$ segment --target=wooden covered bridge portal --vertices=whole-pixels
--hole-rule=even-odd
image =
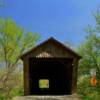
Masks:
[[[24,69],[24,94],[27,95],[62,95],[71,94],[76,92],[77,80],[77,74],[78,62],[80,58],[80,56],[69,48],[69,47],[64,46],[64,45],[53,38],[51,38],[47,40],[35,47],[31,50],[21,56],[22,61],[23,59]]]

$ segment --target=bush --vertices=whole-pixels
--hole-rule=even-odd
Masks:
[[[78,94],[82,95],[82,99],[85,100],[100,100],[100,82],[98,78],[97,81],[98,82],[96,86],[94,87],[91,86],[89,82],[90,81],[90,77],[88,76],[81,76],[78,80],[78,90],[77,88],[78,92],[77,90]]]
[[[23,73],[16,70],[16,72],[13,72],[10,76],[8,80],[7,79],[5,86],[3,82],[0,82],[0,100],[8,100],[15,96],[18,96],[23,95]],[[0,72],[0,76],[3,72],[4,74],[4,70],[1,74]],[[0,79],[2,79],[1,76]],[[2,76],[3,78],[3,75]]]

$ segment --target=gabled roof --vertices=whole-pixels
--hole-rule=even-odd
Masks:
[[[24,57],[30,53],[38,48],[43,45],[49,42],[52,42],[56,44],[57,45],[59,45],[59,47],[63,48],[68,51],[70,52],[79,58],[81,58],[81,56],[74,51],[72,49],[58,41],[52,37],[50,37],[50,38],[46,40],[38,45],[34,47],[30,50],[27,52],[23,54],[22,54],[20,58],[23,59],[23,57]]]

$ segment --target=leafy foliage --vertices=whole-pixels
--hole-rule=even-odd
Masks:
[[[14,95],[18,93],[19,89],[16,90],[16,88],[20,88],[15,86],[19,85],[20,86],[19,82],[20,78],[19,74],[17,70],[18,67],[22,68],[21,67],[20,55],[24,52],[28,50],[35,45],[37,40],[38,40],[39,36],[37,33],[27,32],[25,31],[17,25],[16,24],[15,22],[10,19],[0,19],[0,67],[1,67],[3,71],[2,70],[2,75],[0,77],[0,88],[3,89],[4,93],[2,93],[2,98],[3,96],[7,97],[11,97],[11,94]],[[20,70],[22,70],[21,68]]]
[[[89,34],[86,38],[86,42],[80,45],[82,46],[79,47],[79,51],[80,53],[83,57],[81,61],[80,62],[80,70],[82,70],[78,72],[84,71],[83,72],[82,74],[89,74],[91,68],[96,68],[97,70],[97,72],[100,76],[100,38],[95,34]]]
[[[93,27],[89,25],[86,29],[85,32],[86,30],[87,34],[85,41],[79,46],[78,51],[82,57],[82,59],[80,61],[79,66],[79,70],[78,75],[79,73],[78,86],[78,93],[82,95],[83,96],[83,100],[99,100],[100,98],[100,94],[99,96],[100,92],[100,11],[97,11],[95,15],[94,16],[96,21],[96,25],[93,29]],[[90,81],[90,69],[92,68],[96,68],[97,72],[96,79],[97,77],[97,85],[95,87],[91,86]]]
[[[82,69],[84,74],[84,72],[87,73],[88,73],[90,68],[96,68],[97,70],[97,75],[98,73],[100,77],[100,10],[99,10],[94,14],[95,22],[96,20],[96,25],[97,26],[93,27],[89,25],[85,30],[87,33],[87,35],[84,43],[81,44],[78,49],[79,53],[83,56],[82,60],[80,62],[80,68],[84,68]]]

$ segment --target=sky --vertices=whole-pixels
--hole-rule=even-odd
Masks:
[[[93,14],[97,9],[100,5],[100,0],[0,0],[0,5],[4,4],[4,5],[0,7],[0,17],[5,18],[10,18],[18,25],[24,29],[24,30],[29,31],[34,33],[35,32],[39,33],[40,37],[40,38],[39,42],[43,41],[47,39],[52,36],[53,37],[62,42],[67,42],[76,47],[81,44],[84,40],[87,33],[83,30],[89,25],[95,26],[95,20],[93,16]]]

